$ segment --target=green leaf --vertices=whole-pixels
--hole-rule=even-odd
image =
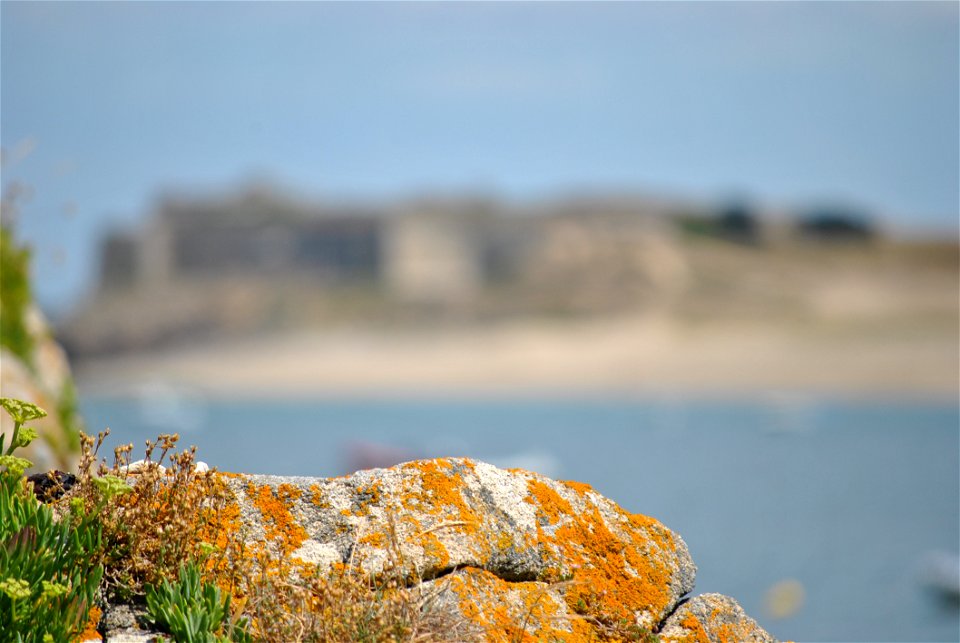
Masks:
[[[16,441],[12,445],[14,448],[27,447],[31,442],[37,438],[38,434],[35,428],[27,427],[21,427],[16,436]]]
[[[71,641],[81,629],[87,615],[87,607],[94,602],[103,571],[102,566],[95,562],[101,547],[101,527],[91,521],[75,525],[72,519],[55,520],[51,508],[39,503],[24,485],[22,479],[3,474],[0,478],[0,578],[3,587],[0,592],[0,640],[39,642],[46,633],[52,641]],[[25,584],[32,600],[19,603],[12,596],[22,596]]]
[[[19,600],[31,597],[30,585],[26,580],[13,578],[6,578],[0,581],[0,592],[6,595],[12,600]]]
[[[202,583],[198,566],[194,563],[189,563],[181,567],[178,581],[172,583],[165,578],[158,586],[148,588],[146,597],[149,617],[158,627],[170,633],[179,641],[204,643],[217,641],[216,631],[233,631],[235,639],[242,642],[250,640],[245,630],[246,624],[245,620],[231,626],[229,619],[230,596],[222,597],[220,590],[214,583]]]
[[[110,501],[113,497],[131,492],[132,488],[122,479],[116,476],[110,475],[104,475],[104,476],[92,478],[92,481],[100,492],[106,501]]]
[[[35,419],[46,417],[47,413],[39,407],[31,403],[16,399],[10,398],[0,398],[0,404],[15,421],[22,424]]]
[[[7,471],[14,476],[19,478],[27,468],[33,465],[32,461],[12,455],[0,455],[0,466],[6,467]]]

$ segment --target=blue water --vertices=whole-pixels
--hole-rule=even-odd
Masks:
[[[629,510],[654,516],[683,536],[699,568],[696,593],[719,591],[733,596],[766,628],[779,638],[809,641],[956,641],[960,636],[960,611],[923,588],[916,569],[925,551],[957,552],[960,542],[960,423],[956,404],[847,403],[804,398],[736,402],[694,401],[679,398],[650,400],[543,399],[539,400],[214,401],[191,398],[171,406],[127,399],[87,398],[82,408],[90,430],[112,427],[111,445],[132,441],[138,450],[145,439],[179,428],[185,443],[198,445],[200,458],[221,470],[323,476],[346,472],[345,445],[357,439],[395,446],[415,456],[464,455],[506,466],[527,466],[557,478],[585,481]],[[771,585],[788,578],[801,582],[806,599],[795,616],[776,620],[765,612],[764,594]]]

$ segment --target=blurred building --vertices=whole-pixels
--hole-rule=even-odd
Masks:
[[[530,280],[541,283],[572,278],[600,270],[615,273],[660,270],[649,265],[649,239],[662,233],[664,209],[651,202],[573,199],[525,208],[511,208],[487,198],[422,198],[379,208],[336,207],[295,202],[263,189],[221,199],[164,198],[141,230],[109,233],[101,245],[99,292],[105,295],[135,289],[243,279],[309,280],[318,288],[368,284],[378,287],[384,296],[409,303],[456,303],[472,300],[487,287]]]
[[[357,209],[312,207],[285,200],[269,192],[258,190],[224,200],[165,199],[143,229],[134,233],[114,233],[107,236],[101,248],[100,290],[104,291],[213,278],[276,275],[279,279],[300,274],[325,282],[355,282],[378,279],[381,261],[382,220],[379,213]]]
[[[376,205],[310,202],[260,187],[218,197],[169,196],[160,200],[139,230],[110,233],[102,243],[99,281],[96,291],[61,329],[67,347],[80,354],[152,346],[195,337],[268,331],[315,325],[487,320],[527,315],[576,316],[674,307],[682,300],[697,309],[713,296],[731,297],[755,281],[779,237],[766,214],[741,205],[713,208],[634,196],[569,197],[520,205],[477,196],[419,198]],[[837,233],[831,219],[815,230],[820,237],[852,236],[846,228]],[[815,237],[809,229],[801,227],[795,238]]]

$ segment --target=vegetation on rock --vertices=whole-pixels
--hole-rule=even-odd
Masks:
[[[0,620],[10,624],[0,641],[68,641],[115,604],[147,604],[147,623],[189,643],[273,641],[472,641],[537,642],[730,640],[728,633],[763,641],[772,640],[729,599],[712,612],[693,600],[681,615],[675,606],[692,587],[694,568],[683,540],[653,519],[628,513],[583,483],[552,481],[532,473],[454,458],[415,462],[338,479],[302,479],[218,473],[196,465],[194,449],[177,452],[178,435],[164,435],[147,445],[144,459],[132,464],[130,445],[116,449],[112,466],[97,458],[107,432],[82,439],[83,457],[72,488],[42,495],[50,504],[39,504],[22,474],[29,462],[12,454],[35,436],[25,424],[44,413],[31,404],[4,399],[1,404],[16,421],[12,444],[0,458]],[[50,486],[64,479],[51,474]]]
[[[45,412],[31,404],[3,398],[0,405],[14,419],[15,427],[10,444],[0,459],[0,550],[0,640],[22,642],[68,641],[81,630],[94,603],[103,570],[98,560],[102,545],[101,531],[94,515],[79,511],[70,513],[58,519],[51,507],[38,503],[21,474],[30,462],[13,454],[15,450],[27,446],[37,434],[23,423],[44,417]],[[4,436],[0,436],[0,451],[4,451]]]
[[[220,590],[214,583],[201,582],[199,566],[192,562],[182,566],[178,581],[172,583],[164,578],[158,587],[152,587],[147,590],[146,601],[150,618],[161,629],[172,634],[176,640],[185,643],[247,643],[250,639],[246,629],[246,618],[230,623],[230,594],[223,597]]]
[[[30,253],[28,249],[17,245],[14,239],[12,230],[3,224],[0,228],[0,346],[6,347],[29,366],[33,366],[34,340],[29,331],[26,320],[27,311],[32,302],[29,278],[29,263]]]
[[[329,570],[289,560],[289,523],[280,523],[270,539],[255,547],[246,543],[235,499],[219,474],[195,468],[195,449],[175,453],[177,435],[163,435],[147,445],[145,457],[135,468],[130,461],[132,444],[116,449],[111,467],[97,457],[108,430],[94,438],[82,435],[82,458],[74,486],[61,494],[43,494],[52,504],[40,504],[22,475],[31,462],[12,454],[37,435],[22,423],[46,415],[38,406],[5,398],[1,404],[16,422],[11,445],[0,459],[0,606],[0,622],[7,623],[0,641],[69,641],[79,635],[90,614],[101,614],[94,601],[146,602],[150,621],[182,642],[304,641],[429,641],[472,640],[452,613],[430,608],[428,601],[407,586],[403,575],[386,571],[375,578],[363,573],[358,565],[341,565]],[[284,502],[270,496],[261,503],[280,512]]]

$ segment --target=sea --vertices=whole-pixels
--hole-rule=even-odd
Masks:
[[[956,402],[855,401],[786,394],[722,400],[673,395],[642,398],[556,396],[503,398],[239,399],[208,399],[195,392],[163,388],[125,397],[85,397],[81,405],[89,433],[110,427],[107,446],[133,442],[137,453],[157,433],[180,432],[182,445],[197,445],[198,458],[224,471],[317,476],[343,475],[362,462],[361,456],[403,459],[464,455],[501,466],[529,468],[554,478],[584,481],[629,511],[654,516],[683,537],[698,567],[696,593],[719,592],[735,597],[749,614],[777,638],[801,641],[957,641],[960,637],[960,604],[930,586],[931,565],[944,561],[950,579],[960,547],[960,419]]]

